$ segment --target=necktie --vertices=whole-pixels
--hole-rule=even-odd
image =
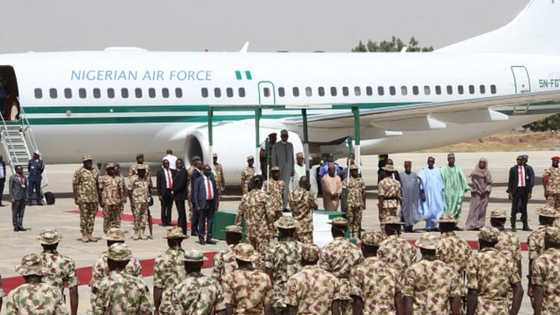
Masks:
[[[173,183],[170,172],[169,170],[166,170],[167,184],[167,189],[172,189],[173,185]]]
[[[211,182],[208,177],[205,177],[206,182],[207,200],[212,200],[213,198],[213,191],[212,187]]]

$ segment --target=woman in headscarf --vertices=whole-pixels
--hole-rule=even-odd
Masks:
[[[481,158],[470,175],[471,181],[471,199],[470,208],[465,227],[468,230],[478,230],[485,225],[486,212],[491,191],[492,179],[491,173],[488,169],[488,164],[487,159]]]

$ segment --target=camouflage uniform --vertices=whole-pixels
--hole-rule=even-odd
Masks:
[[[363,194],[365,194],[366,186],[362,178],[357,177],[357,178],[350,177],[348,181],[344,181],[343,188],[346,188],[348,192],[347,199],[347,208],[348,206],[347,216],[349,223],[349,227],[351,232],[353,236],[358,236],[361,230],[362,214],[363,209],[365,209],[365,205],[363,201]]]
[[[358,289],[361,298],[364,304],[363,314],[396,314],[396,307],[394,302],[394,298],[397,292],[400,291],[399,284],[400,276],[397,271],[389,266],[379,257],[375,256],[367,258],[360,264],[352,269],[351,276],[351,283]]]
[[[424,259],[408,267],[404,275],[403,286],[402,291],[403,295],[413,298],[413,310],[414,314],[448,314],[449,303],[450,297],[459,297],[461,294],[462,287],[456,274],[450,266],[439,260],[426,260]]]
[[[520,278],[513,260],[507,255],[505,255],[494,248],[484,248],[470,259],[467,269],[467,285],[468,289],[478,290],[478,295],[477,314],[509,314],[508,306],[511,302],[507,300],[508,296],[509,287],[514,284],[520,282]]]
[[[224,303],[233,305],[233,315],[263,315],[265,305],[271,304],[272,292],[272,285],[269,276],[263,272],[258,270],[251,270],[239,269],[230,274],[226,274],[223,283],[223,289]]]
[[[289,278],[296,273],[302,268],[301,264],[302,254],[302,244],[294,240],[282,240],[270,243],[264,256],[264,268],[272,272],[272,283],[273,287],[272,300],[272,305],[277,308],[285,308],[286,306],[284,301],[286,297],[286,284]]]
[[[74,260],[72,258],[60,254],[56,251],[46,251],[40,254],[45,274],[44,275],[43,281],[56,287],[63,291],[65,285],[70,288],[78,285],[78,281],[75,273],[76,269]]]
[[[242,170],[241,175],[241,187],[242,195],[244,195],[249,192],[248,186],[251,179],[256,173],[255,169],[256,168],[247,166]]]
[[[303,188],[300,187],[289,193],[289,205],[291,209],[292,215],[298,223],[297,232],[298,241],[306,243],[313,243],[313,210],[318,207],[315,199],[310,192]]]
[[[380,222],[383,222],[387,216],[400,216],[400,203],[399,199],[401,195],[401,186],[399,182],[391,177],[387,177],[379,182],[378,187],[378,195],[384,197],[384,201],[379,210],[379,218]]]
[[[237,269],[237,263],[233,254],[233,246],[229,245],[227,249],[218,253],[214,257],[214,264],[212,272],[214,279],[220,283],[222,282],[226,274],[230,273]]]
[[[93,232],[96,212],[97,213],[99,200],[98,195],[98,172],[94,169],[89,170],[83,167],[82,167],[74,173],[73,180],[73,185],[75,188],[76,200],[75,200],[80,210],[80,229],[83,236],[91,236]]]
[[[560,167],[556,168],[551,166],[550,168],[546,169],[543,176],[548,178],[548,182],[546,186],[547,198],[547,205],[553,208],[558,212],[560,212]]]
[[[529,259],[534,260],[538,257],[544,252],[545,246],[544,242],[546,231],[548,227],[541,225],[534,231],[529,234],[528,239],[528,245]]]
[[[92,288],[92,312],[94,315],[115,314],[152,314],[153,307],[149,295],[149,289],[140,278],[128,274],[124,272],[113,271],[107,277],[102,279],[97,287]]]
[[[325,270],[330,272],[339,279],[340,283],[340,300],[345,301],[343,314],[351,314],[350,310],[352,301],[352,296],[359,296],[359,292],[352,288],[350,281],[351,270],[355,266],[361,263],[364,259],[361,251],[358,247],[342,237],[337,237],[324,247],[320,255],[319,264]]]
[[[297,308],[297,314],[308,315],[320,315],[331,314],[331,306],[334,300],[338,299],[340,288],[339,280],[331,273],[318,266],[304,266],[302,270],[289,278],[286,287],[286,304]]]
[[[184,250],[180,248],[168,248],[164,253],[160,255],[155,259],[153,281],[154,287],[162,288],[162,296],[160,310],[170,306],[173,303],[171,298],[173,289],[185,278],[186,274],[184,264]]]
[[[108,259],[108,250],[105,250],[102,254],[98,259],[95,264],[92,271],[92,277],[90,283],[92,289],[96,287],[104,278],[108,277],[110,273],[107,261]],[[132,257],[126,266],[124,272],[129,275],[136,277],[141,277],[142,271],[140,263],[138,259],[134,257]]]
[[[172,304],[160,307],[160,314],[165,315],[165,314],[174,315],[178,314],[207,315],[213,314],[218,304],[222,299],[222,292],[219,283],[214,279],[201,273],[190,273],[172,291]]]
[[[417,252],[415,248],[405,239],[398,235],[389,235],[380,245],[379,254],[383,261],[396,270],[400,275],[417,260]]]
[[[103,227],[105,234],[112,227],[120,227],[120,217],[123,203],[126,197],[125,190],[120,177],[118,176],[114,176],[104,175],[99,178],[99,187],[103,204],[103,212],[104,218]]]
[[[532,275],[531,279],[532,285],[544,287],[544,296],[542,308],[542,314],[547,315],[553,315],[560,314],[560,250],[555,248],[549,248],[540,256],[534,261]]]
[[[508,255],[513,259],[516,264],[516,266],[520,266],[522,257],[520,249],[520,243],[518,237],[512,233],[504,231],[500,231],[498,243],[495,246],[496,249],[501,252]]]
[[[219,163],[215,163],[214,166],[214,172],[216,184],[218,191],[221,192],[225,189],[224,184],[224,173],[223,166]]]
[[[5,310],[5,315],[35,315],[40,314],[59,315],[68,314],[62,293],[59,289],[46,283],[25,283],[10,292],[7,299]]]
[[[467,265],[473,254],[471,249],[467,242],[460,238],[453,232],[443,232],[440,237],[439,245],[437,252],[438,259],[449,265],[456,273],[459,283],[460,281],[461,296],[466,296],[465,283],[465,274]]]
[[[269,196],[271,201],[270,206],[276,213],[282,212],[283,208],[283,193],[285,185],[284,181],[280,179],[279,180],[275,180],[271,178],[271,179],[264,181],[263,187],[267,192]]]
[[[259,253],[264,254],[269,242],[274,236],[274,228],[273,223],[275,220],[276,214],[270,204],[270,199],[267,193],[260,190],[254,189],[243,196],[239,206],[237,215],[234,223],[239,226],[244,219],[247,229],[247,239]]]
[[[151,181],[148,177],[141,178],[137,175],[134,175],[129,178],[129,188],[131,199],[131,209],[133,213],[134,219],[134,231],[136,236],[140,236],[144,233],[147,221],[147,212],[149,204],[150,195]]]
[[[139,165],[141,165],[145,166],[146,174],[146,178],[150,179],[150,183],[151,181],[151,174],[150,169],[146,164],[142,164],[136,163],[129,167],[128,176],[128,177],[132,177],[133,175],[137,175],[138,172],[137,171]]]

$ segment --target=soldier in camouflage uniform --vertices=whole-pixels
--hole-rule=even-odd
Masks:
[[[235,224],[240,225],[243,221],[247,227],[247,239],[260,254],[264,254],[269,242],[274,237],[274,230],[273,223],[276,217],[276,213],[270,205],[270,199],[267,193],[262,190],[262,177],[258,175],[252,178],[251,184],[252,189],[242,197],[235,220]]]
[[[248,156],[247,159],[247,163],[248,165],[242,170],[241,175],[241,184],[240,182],[242,196],[243,195],[244,195],[250,191],[249,186],[249,184],[252,178],[256,175],[256,171],[253,165],[254,165],[254,157],[252,156]]]
[[[171,304],[171,290],[177,286],[185,277],[184,260],[184,255],[185,253],[182,247],[182,241],[188,237],[183,234],[181,227],[176,226],[175,227],[169,228],[165,237],[167,240],[168,248],[165,252],[161,254],[155,259],[153,281],[153,291],[154,303],[156,310],[161,309],[160,304],[162,308],[165,304]]]
[[[146,225],[148,219],[147,214],[151,192],[151,180],[146,176],[147,168],[144,164],[138,164],[135,170],[136,174],[129,177],[129,186],[128,188],[131,201],[131,208],[134,218],[134,235],[132,238],[136,240],[141,239],[147,239],[151,237],[148,235],[144,236]]]
[[[289,205],[292,212],[292,216],[296,219],[298,226],[296,233],[297,234],[297,238],[300,242],[309,243],[313,243],[313,210],[317,209],[318,207],[315,199],[309,191],[310,185],[307,176],[302,176],[299,181],[299,187],[291,192],[289,195]]]
[[[388,164],[382,168],[384,176],[380,181],[378,185],[378,198],[379,220],[381,224],[387,216],[396,216],[400,217],[400,209],[401,187],[400,182],[392,177],[393,172],[395,171],[393,165]]]
[[[360,237],[362,217],[362,212],[366,206],[366,187],[365,183],[358,173],[358,166],[353,163],[350,167],[350,177],[348,180],[344,181],[343,188],[347,189],[348,193],[347,198],[347,216],[349,221],[349,225],[352,237]]]
[[[540,314],[551,315],[560,314],[560,228],[556,227],[547,229],[545,237],[545,244],[546,249],[544,253],[535,260],[533,265],[532,280],[535,310],[535,314]]]
[[[115,177],[119,183],[120,187],[121,185],[121,190],[123,193],[122,201],[119,205],[119,218],[118,216],[119,228],[120,226],[120,216],[124,211],[124,206],[127,201],[128,197],[128,192],[126,183],[125,178],[121,175],[121,171],[120,164],[118,163],[113,164],[115,165],[114,171]]]
[[[90,283],[93,292],[95,288],[102,279],[106,277],[110,274],[108,263],[108,250],[104,251],[98,259],[93,267],[92,273],[92,277]],[[118,228],[110,228],[105,237],[107,243],[107,247],[110,248],[110,246],[116,243],[125,243],[125,235],[123,231]],[[129,261],[124,270],[128,274],[137,277],[141,277],[141,266],[139,260],[134,257],[130,257]]]
[[[285,310],[286,306],[285,302],[286,284],[289,278],[301,270],[302,243],[295,240],[295,235],[297,223],[293,217],[283,216],[276,221],[274,225],[278,230],[278,240],[270,243],[264,256],[264,269],[269,275],[272,280],[273,289],[272,298],[272,303],[276,314],[282,314]]]
[[[126,199],[126,195],[124,186],[122,186],[120,176],[116,176],[114,163],[108,163],[105,167],[106,175],[99,177],[100,204],[103,208],[103,214],[104,218],[103,223],[103,229],[105,234],[112,227],[120,227],[120,217],[123,203]]]
[[[267,179],[264,183],[264,189],[268,194],[271,201],[271,205],[272,209],[276,212],[276,218],[279,218],[282,214],[280,213],[284,210],[283,207],[283,194],[285,183],[280,177],[280,168],[277,166],[273,166],[271,169],[271,178]]]
[[[216,153],[214,153],[213,156],[213,163],[214,175],[216,182],[217,187],[220,194],[219,193],[220,197],[224,191],[226,186],[224,172],[223,166],[218,161],[218,157]]]
[[[143,165],[145,166],[146,173],[146,177],[150,179],[151,182],[151,173],[149,167],[145,164],[144,163],[144,155],[143,153],[139,153],[136,157],[136,163],[131,165],[129,168],[128,173],[128,177],[130,177],[134,175],[137,175],[137,172],[138,166]]]
[[[302,270],[289,278],[286,287],[286,302],[289,315],[298,314],[316,315],[339,314],[340,302],[338,297],[340,292],[339,281],[334,275],[319,267],[317,264],[320,254],[319,248],[315,244],[305,243],[302,250]]]
[[[7,315],[32,314],[61,315],[68,314],[64,301],[64,299],[60,289],[46,282],[42,282],[43,274],[43,268],[40,256],[36,254],[30,254],[23,257],[20,265],[16,267],[16,271],[24,277],[25,283],[10,292],[7,298],[5,313]]]
[[[399,217],[391,216],[385,217],[385,221],[383,221],[384,231],[387,236],[385,240],[380,245],[381,259],[400,274],[401,274],[417,260],[417,250],[406,240],[400,235],[401,227],[402,223]]]
[[[93,241],[97,241],[97,238],[93,237],[93,233],[95,218],[98,208],[99,197],[98,190],[98,172],[93,167],[92,157],[88,155],[84,155],[82,159],[84,165],[74,173],[72,182],[74,199],[75,204],[79,207],[80,213],[80,228],[83,242]]]
[[[273,313],[271,304],[272,300],[272,286],[270,278],[266,273],[255,269],[253,264],[259,259],[256,251],[250,244],[240,243],[234,247],[234,255],[238,265],[238,269],[226,275],[222,284],[223,288],[224,303],[226,304],[226,313],[236,315],[272,315]]]
[[[340,286],[341,314],[351,314],[352,305],[357,302],[359,298],[359,292],[353,289],[350,281],[351,269],[362,262],[364,258],[359,248],[344,238],[345,233],[348,226],[348,221],[342,217],[338,217],[329,222],[332,225],[331,232],[334,239],[323,248],[319,262],[319,266],[330,272],[338,278],[340,282]]]
[[[493,227],[483,227],[479,233],[479,238],[480,250],[469,262],[467,269],[467,286],[468,290],[467,309],[467,314],[501,314],[518,314],[523,294],[523,289],[521,285],[521,280],[514,262],[509,255],[505,255],[494,247],[499,242],[499,230]],[[513,299],[510,303],[508,300],[508,287],[512,287],[513,295]]]
[[[439,246],[439,236],[432,234],[424,233],[416,243],[422,254],[422,260],[412,265],[405,271],[402,290],[404,297],[405,314],[446,314],[461,315],[461,298],[460,300],[462,286],[457,275],[453,270],[451,266],[438,259],[436,255],[436,251]]]
[[[547,205],[553,208],[558,212],[560,212],[560,170],[559,165],[560,159],[559,155],[552,158],[552,163],[551,167],[545,170],[544,173],[543,178],[544,194],[547,201]]]
[[[225,240],[227,245],[226,249],[222,251],[217,253],[214,257],[214,265],[212,271],[212,275],[215,280],[221,285],[226,275],[231,273],[237,269],[237,263],[233,253],[233,249],[236,245],[240,243],[243,237],[243,231],[241,227],[237,225],[230,225],[225,227]],[[223,301],[217,306],[216,311],[225,311],[225,305]]]
[[[71,310],[71,315],[76,315],[78,307],[78,281],[76,275],[75,261],[71,258],[58,253],[57,248],[59,243],[62,238],[56,230],[48,229],[41,232],[38,238],[43,249],[43,251],[40,255],[44,272],[43,282],[46,282],[59,289],[62,295],[64,295],[64,288],[68,287],[69,291]]]
[[[124,270],[132,257],[132,253],[126,244],[122,243],[110,245],[107,255],[107,259],[108,267],[110,272],[108,276],[102,279],[97,286],[92,288],[91,303],[93,315],[118,314],[126,314],[151,315],[153,311],[153,306],[149,297],[149,290],[140,277],[130,275]]]
[[[179,314],[190,315],[213,315],[223,298],[221,286],[213,277],[202,274],[201,269],[205,258],[202,252],[195,250],[188,250],[184,256],[184,266],[186,277],[181,279],[178,285],[171,290],[172,298],[171,296],[172,303],[161,307],[160,314],[164,314],[175,315]]]
[[[510,255],[515,262],[518,272],[521,278],[522,270],[522,257],[520,249],[520,243],[518,237],[514,234],[510,232],[505,232],[505,224],[507,220],[506,210],[492,210],[491,213],[490,220],[491,226],[497,228],[500,232],[498,244],[496,244],[496,249]]]
[[[378,255],[378,250],[381,243],[385,238],[385,234],[381,232],[368,232],[361,235],[361,246],[362,252],[365,258],[363,262],[352,269],[351,276],[352,285],[360,292],[360,308],[364,314],[397,314],[397,310],[402,306],[402,297],[399,286],[400,276],[396,271],[385,263]]]

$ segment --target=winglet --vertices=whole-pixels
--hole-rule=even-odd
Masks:
[[[249,42],[247,41],[242,47],[240,51],[240,53],[247,53],[249,46]]]

